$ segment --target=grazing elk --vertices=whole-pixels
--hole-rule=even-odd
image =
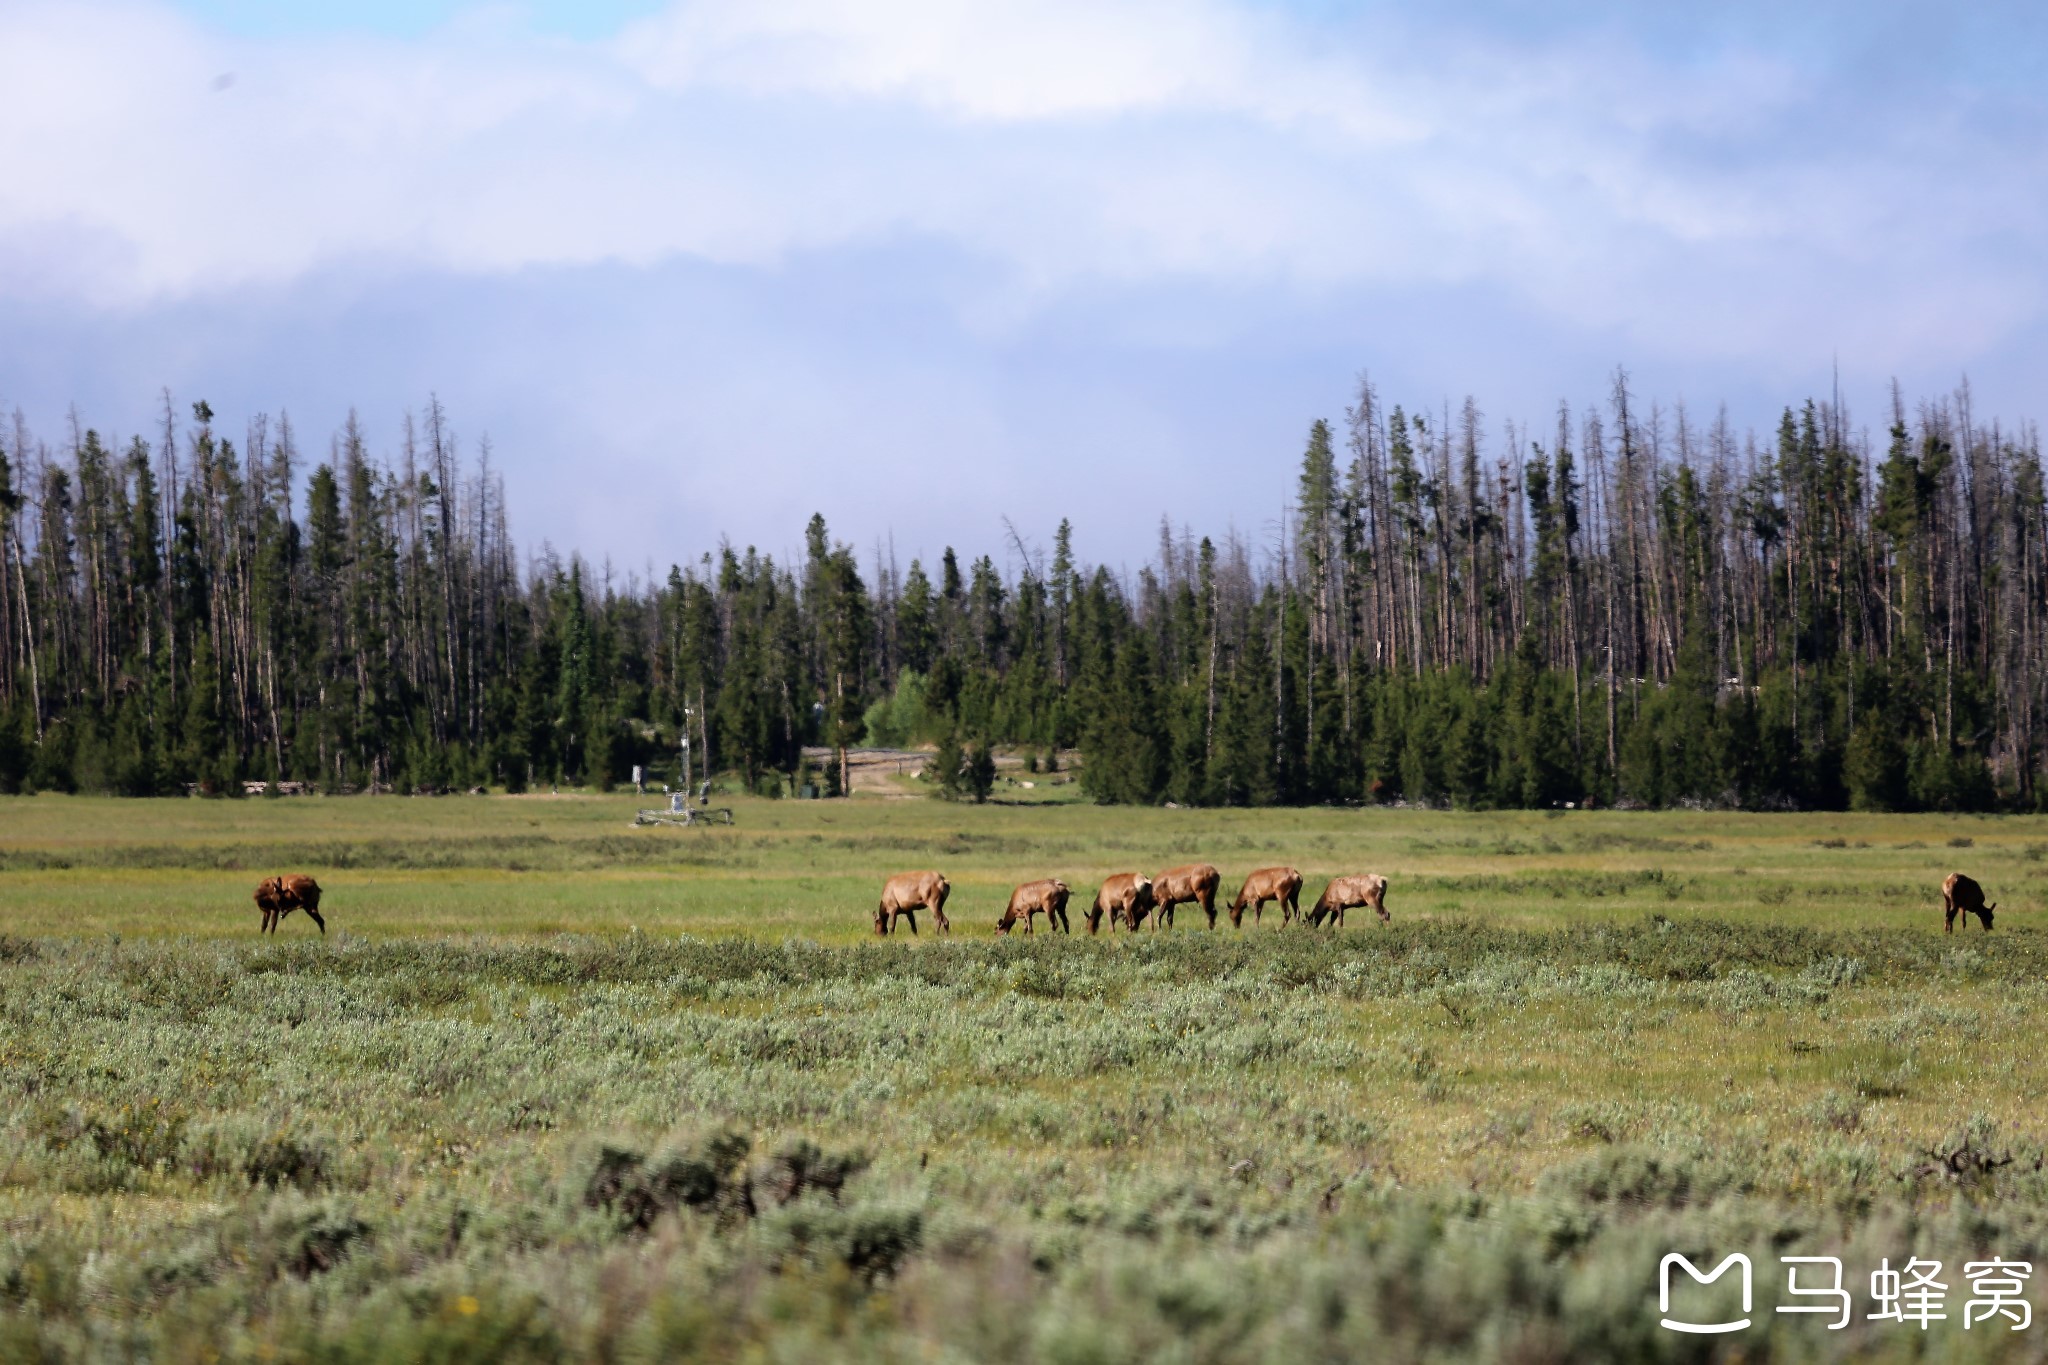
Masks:
[[[1007,934],[1021,918],[1026,935],[1033,933],[1033,917],[1042,911],[1046,916],[1049,928],[1070,933],[1070,925],[1066,911],[1071,889],[1056,877],[1021,884],[1015,889],[1002,916],[996,923],[997,932]]]
[[[254,899],[262,914],[261,933],[274,933],[280,921],[294,909],[303,909],[324,936],[325,929],[324,920],[318,911],[322,890],[313,878],[297,873],[263,879],[256,890]]]
[[[1134,932],[1155,906],[1153,881],[1139,873],[1126,872],[1114,874],[1105,880],[1085,916],[1090,934],[1096,934],[1106,913],[1113,934],[1120,919]]]
[[[1214,866],[1206,864],[1191,864],[1165,871],[1153,880],[1153,892],[1157,907],[1155,926],[1173,927],[1174,907],[1180,903],[1198,903],[1206,914],[1209,927],[1213,929],[1216,921],[1216,897],[1220,884],[1220,874]]]
[[[929,907],[940,931],[950,934],[950,923],[944,912],[944,904],[950,890],[950,883],[935,870],[899,874],[888,879],[883,889],[874,919],[875,932],[879,935],[890,934],[898,918],[907,919],[913,935],[918,933],[915,911]]]
[[[1328,917],[1336,927],[1343,927],[1346,908],[1370,905],[1383,924],[1391,921],[1385,906],[1387,879],[1377,874],[1368,873],[1333,878],[1304,919],[1311,926],[1319,926]]]
[[[1961,914],[1966,930],[1969,914],[1976,913],[1985,932],[1991,931],[1996,904],[1986,904],[1981,886],[1973,879],[1962,873],[1951,873],[1941,886],[1945,915],[1945,932],[1952,933],[1956,917]]]
[[[1242,916],[1248,905],[1253,911],[1256,924],[1262,920],[1263,905],[1269,901],[1278,901],[1283,915],[1283,925],[1290,923],[1299,910],[1298,898],[1303,882],[1302,874],[1292,867],[1271,867],[1254,871],[1247,877],[1236,898],[1228,905],[1232,926],[1241,928]]]

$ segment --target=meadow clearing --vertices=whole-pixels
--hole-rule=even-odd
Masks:
[[[2048,1324],[1963,1323],[1967,1262],[2048,1250],[2048,1055],[2037,1028],[2048,991],[2048,820],[2015,817],[1095,808],[1032,791],[1030,804],[740,801],[733,829],[630,829],[631,795],[146,801],[43,797],[0,800],[0,1359],[1180,1359],[2036,1359],[2048,1357]],[[1291,862],[1309,881],[1365,869],[1391,878],[1389,928],[1358,911],[1342,933],[1205,926],[1187,906],[1171,933],[998,939],[992,925],[1015,882],[1059,874],[1083,902],[1104,874],[1200,859],[1219,865],[1228,895],[1252,867]],[[1706,1265],[1738,1250],[1756,1263],[1754,1327],[1717,1338],[1659,1328],[1657,1266],[1673,1250]],[[873,940],[868,923],[883,875],[930,865],[953,880],[953,936]],[[1946,1318],[1923,1327],[1869,1319],[1868,1273],[1916,1255],[1945,1262]],[[1784,1254],[1841,1257],[1855,1321],[1786,1315]],[[255,880],[290,870],[321,879],[328,936],[294,914],[274,940],[258,940]],[[1942,933],[1938,884],[1960,868],[1999,902],[1996,932]],[[1726,1281],[1679,1305],[1704,1316],[1730,1305]]]

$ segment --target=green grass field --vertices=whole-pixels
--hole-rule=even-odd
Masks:
[[[131,802],[45,797],[0,801],[0,1359],[1369,1359],[2044,1359],[2048,1331],[1963,1330],[1963,1262],[2048,1249],[2048,1057],[2037,1024],[2048,1001],[2048,821],[2024,818],[1598,813],[1464,815],[1415,811],[1181,811],[889,800],[739,803],[735,829],[632,829],[633,796]],[[992,923],[1016,881],[1059,874],[1085,899],[1104,874],[1201,859],[1218,864],[1229,892],[1251,867],[1291,862],[1309,878],[1372,869],[1390,877],[1390,928],[1357,911],[1342,933],[1205,926],[1187,906],[1171,933],[997,939]],[[1656,1270],[1665,1251],[1755,1259],[1757,1326],[1719,1339],[1658,1328]],[[923,866],[952,879],[954,936],[874,941],[868,922],[882,876]],[[1868,1272],[1916,1254],[1948,1264],[1949,1318],[1926,1329],[1866,1320]],[[1840,1255],[1858,1306],[1850,1329],[1777,1314],[1787,1254]],[[257,937],[256,879],[310,871],[326,888],[327,938],[295,914],[274,941]],[[1996,932],[1943,936],[1937,885],[1949,869],[1970,871],[2000,905]]]
[[[1300,867],[1313,894],[1328,875],[1369,869],[1389,876],[1398,920],[1454,918],[1524,928],[1593,921],[1630,922],[1652,912],[1824,929],[1939,928],[1939,881],[1951,869],[1971,870],[2001,905],[2001,926],[2023,931],[2048,904],[2048,821],[2040,818],[1593,812],[1466,815],[1407,810],[1165,811],[1059,804],[977,806],[860,797],[851,802],[740,801],[735,828],[633,828],[632,812],[653,798],[584,796],[139,801],[48,796],[0,801],[0,924],[23,935],[243,938],[254,932],[253,883],[277,871],[308,871],[322,882],[335,927],[374,941],[394,936],[679,933],[852,942],[867,937],[878,882],[894,871],[933,866],[950,877],[958,935],[988,936],[1013,884],[1049,874],[1090,890],[1108,873],[1205,859],[1218,865],[1231,893],[1246,870],[1279,862]]]

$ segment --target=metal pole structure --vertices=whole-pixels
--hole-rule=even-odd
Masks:
[[[685,705],[680,749],[681,773],[681,789],[687,795],[692,787],[690,721],[693,714],[693,709]]]

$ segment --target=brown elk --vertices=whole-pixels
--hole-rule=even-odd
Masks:
[[[274,933],[280,921],[294,909],[303,909],[324,936],[325,929],[324,920],[318,911],[322,890],[313,878],[297,873],[263,879],[256,890],[254,899],[262,913],[261,933]]]
[[[1991,931],[1996,904],[1986,905],[1981,885],[1965,874],[1951,873],[1941,886],[1945,915],[1945,932],[1952,933],[1956,917],[1961,914],[1966,930],[1969,914],[1978,914],[1983,931]]]
[[[1216,921],[1216,897],[1220,884],[1220,874],[1214,866],[1206,864],[1192,864],[1168,870],[1154,879],[1154,896],[1158,907],[1155,924],[1170,928],[1174,921],[1174,907],[1180,903],[1197,903],[1206,914],[1209,927],[1213,929]]]
[[[1139,873],[1127,872],[1112,875],[1103,883],[1086,914],[1090,935],[1096,934],[1106,913],[1113,934],[1120,919],[1135,933],[1143,919],[1154,909],[1154,889],[1152,880]]]
[[[1311,926],[1319,926],[1328,917],[1336,927],[1343,927],[1346,908],[1368,906],[1374,910],[1383,924],[1391,921],[1385,906],[1387,879],[1377,874],[1368,873],[1333,878],[1304,919]]]
[[[1246,879],[1237,896],[1228,906],[1233,927],[1241,927],[1242,916],[1248,905],[1253,911],[1256,924],[1262,921],[1263,905],[1269,901],[1278,901],[1283,915],[1283,926],[1291,921],[1299,911],[1298,899],[1303,882],[1302,874],[1292,867],[1271,867],[1254,871]]]
[[[1021,918],[1026,935],[1033,933],[1033,917],[1042,911],[1046,916],[1049,928],[1070,933],[1070,925],[1066,911],[1071,889],[1056,877],[1022,884],[1015,889],[1003,914],[996,923],[997,932],[1007,934]]]
[[[889,935],[898,919],[907,919],[913,935],[918,933],[915,911],[930,908],[940,931],[950,934],[950,923],[944,912],[944,904],[950,890],[950,883],[935,870],[895,875],[887,879],[873,920],[877,935]]]

